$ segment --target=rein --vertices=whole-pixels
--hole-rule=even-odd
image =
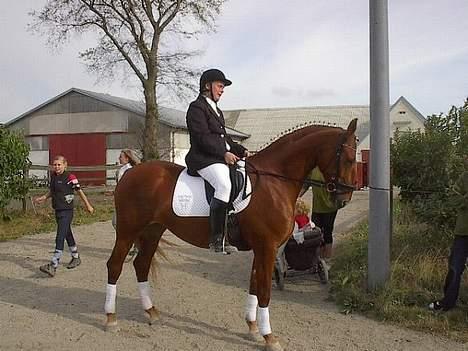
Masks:
[[[257,175],[271,176],[277,178],[292,182],[296,182],[305,185],[310,186],[314,186],[326,188],[327,192],[339,194],[343,194],[355,190],[355,187],[335,180],[334,182],[325,182],[316,180],[308,179],[299,179],[285,176],[281,174],[256,169],[251,162],[246,160],[246,169],[250,168],[251,172]],[[337,190],[341,188],[341,191]]]
[[[306,178],[307,179],[299,179],[290,177],[280,174],[262,170],[258,170],[252,163],[245,159],[246,171],[249,167],[254,174],[261,175],[270,176],[292,182],[296,182],[308,186],[306,187],[315,186],[325,188],[329,193],[333,193],[336,195],[340,194],[344,194],[355,190],[355,187],[352,185],[344,183],[339,181],[340,161],[341,155],[343,148],[349,148],[356,152],[356,148],[344,143],[344,139],[346,138],[346,133],[343,133],[337,146],[336,151],[336,173],[332,175],[330,182],[319,181]],[[332,162],[333,160],[329,161]]]

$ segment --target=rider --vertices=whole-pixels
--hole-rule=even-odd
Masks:
[[[234,165],[240,158],[249,156],[249,152],[241,145],[233,141],[230,136],[226,133],[223,112],[216,106],[225,88],[233,83],[225,77],[224,73],[217,69],[210,69],[202,73],[200,80],[200,93],[196,100],[191,103],[188,109],[186,118],[190,139],[191,147],[185,159],[189,175],[200,176],[208,182],[216,190],[210,204],[210,240],[209,247],[211,251],[228,254],[238,250],[234,247],[224,244],[224,226],[226,212],[230,196],[231,186],[228,165]]]

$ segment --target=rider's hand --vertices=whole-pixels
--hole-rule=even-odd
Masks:
[[[224,159],[227,164],[231,164],[232,165],[236,163],[239,159],[236,155],[230,152],[226,152],[224,155]]]

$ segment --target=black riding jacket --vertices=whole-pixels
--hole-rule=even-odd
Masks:
[[[231,137],[226,133],[225,122],[222,112],[218,108],[219,116],[216,114],[206,100],[204,96],[199,95],[197,99],[190,104],[186,116],[186,120],[190,138],[191,147],[185,159],[188,169],[188,173],[192,175],[198,175],[197,171],[210,165],[216,163],[225,163],[224,156],[227,151],[226,142],[230,147],[230,152],[239,157],[244,157],[246,148],[239,144],[233,141]]]

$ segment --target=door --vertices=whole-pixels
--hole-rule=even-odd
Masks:
[[[72,167],[79,166],[104,166],[106,163],[106,135],[102,133],[90,133],[88,134],[65,134],[49,135],[49,159],[51,164],[55,155],[63,155],[67,160],[69,166],[82,184],[95,185],[102,185],[106,183],[106,174],[105,170],[95,171],[74,171]]]

